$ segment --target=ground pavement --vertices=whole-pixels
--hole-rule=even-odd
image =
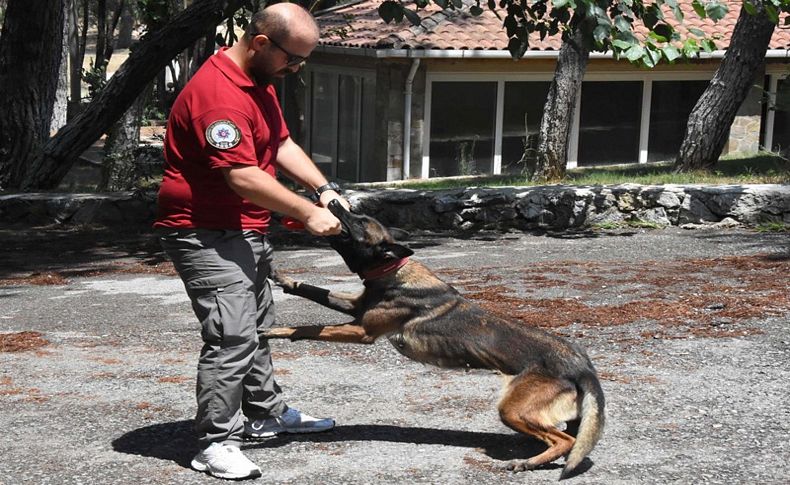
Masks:
[[[787,234],[763,234],[745,230],[701,231],[665,230],[546,234],[482,233],[463,238],[437,234],[414,234],[409,242],[419,259],[482,306],[572,338],[587,349],[598,370],[607,399],[608,428],[582,473],[569,481],[577,484],[691,483],[785,483],[790,473],[790,414],[785,393],[790,376],[790,253]],[[198,450],[192,431],[194,374],[201,341],[182,287],[149,235],[117,230],[74,231],[52,228],[45,230],[0,230],[0,483],[202,484],[220,482],[188,469],[188,461]],[[332,433],[293,435],[245,444],[244,450],[264,470],[260,483],[330,484],[405,483],[553,483],[559,478],[559,466],[516,474],[502,470],[507,460],[536,454],[542,447],[501,425],[495,409],[502,377],[492,372],[442,370],[405,360],[385,340],[370,346],[277,341],[273,345],[277,375],[290,404],[317,416],[335,416],[338,426]],[[347,291],[360,283],[325,244],[313,245],[303,238],[281,237],[278,241],[277,264],[295,278]],[[277,292],[278,325],[344,321],[344,316]]]

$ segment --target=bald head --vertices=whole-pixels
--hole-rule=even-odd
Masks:
[[[245,35],[248,39],[257,34],[264,34],[280,43],[292,38],[297,38],[309,42],[317,42],[319,38],[319,29],[312,15],[305,9],[297,4],[282,2],[267,7],[254,14],[249,25],[246,30]]]

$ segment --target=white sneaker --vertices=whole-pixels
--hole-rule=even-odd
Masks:
[[[241,451],[238,447],[215,442],[195,456],[191,463],[192,468],[198,471],[205,472],[218,478],[240,480],[238,479],[256,478],[261,476],[261,471],[258,466],[249,460]]]
[[[326,431],[335,427],[335,420],[330,418],[321,419],[310,416],[301,412],[294,408],[289,408],[284,414],[278,417],[248,421],[245,424],[244,436],[250,438],[265,438],[274,436],[281,433],[309,433]]]

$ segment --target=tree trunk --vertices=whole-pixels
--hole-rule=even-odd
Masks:
[[[61,60],[59,68],[58,81],[49,130],[49,134],[54,134],[63,126],[67,123],[68,117],[69,99],[69,67],[70,39],[69,35],[70,29],[69,14],[73,0],[65,0],[64,12],[62,29],[63,29],[61,52]]]
[[[17,188],[23,180],[32,154],[40,153],[43,143],[48,139],[54,100],[57,89],[62,52],[63,21],[65,12],[64,1],[55,2],[44,0],[10,0],[7,5],[0,43],[0,131],[0,189]]]
[[[133,39],[132,36],[134,28],[134,17],[131,2],[126,2],[123,9],[120,20],[118,36],[117,35],[115,46],[120,49],[124,49],[129,48],[132,44]]]
[[[79,26],[79,6],[82,2],[79,0],[72,0],[69,10],[67,14],[69,23],[69,97],[68,120],[72,119],[78,113],[82,92],[82,76],[81,71],[83,60],[83,52],[80,45],[81,36]]]
[[[728,139],[730,129],[739,109],[753,85],[758,67],[762,64],[771,37],[776,25],[768,18],[760,2],[753,2],[758,11],[755,15],[750,15],[742,8],[728,48],[723,59],[712,80],[694,107],[689,117],[686,133],[674,166],[678,171],[709,170],[715,166]]]
[[[107,25],[106,0],[98,0],[96,9],[97,27],[97,33],[95,49],[94,66],[95,70],[103,69],[106,65],[106,61],[104,55],[105,49],[108,44],[106,23]]]
[[[101,179],[98,186],[99,191],[132,190],[135,186],[138,176],[136,164],[135,152],[139,145],[141,124],[145,105],[148,97],[148,89],[140,94],[133,104],[115,124],[108,135],[104,150],[104,158],[102,164]]]
[[[177,15],[161,29],[146,35],[131,52],[129,57],[110,80],[102,91],[81,114],[59,131],[57,135],[47,142],[44,149],[26,153],[23,163],[31,163],[27,175],[21,185],[22,190],[50,189],[57,186],[79,155],[104,133],[131,105],[148,84],[174,56],[203,35],[208,28],[217,24],[237,10],[244,0],[195,0],[187,9]]]
[[[115,48],[115,36],[114,34],[119,22],[124,6],[124,0],[119,0],[111,18],[106,27],[107,29],[105,37],[106,42],[103,54],[105,61],[105,65],[109,63]],[[99,55],[98,50],[96,55]]]
[[[583,32],[581,28],[575,28],[570,38],[564,39],[560,50],[554,75],[545,104],[538,135],[537,160],[535,170],[530,179],[537,182],[543,182],[562,179],[566,172],[568,144],[577,100],[589,58],[590,46],[585,39],[590,35]]]

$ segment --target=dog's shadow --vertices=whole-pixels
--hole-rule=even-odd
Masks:
[[[441,445],[477,449],[492,459],[504,462],[515,459],[523,459],[539,454],[547,448],[545,444],[526,436],[514,433],[493,433],[385,425],[348,425],[335,427],[331,432],[308,434],[284,434],[267,440],[246,442],[244,449],[257,449],[278,448],[294,442],[306,442],[325,443],[355,441],[374,441],[432,445]],[[113,449],[117,452],[155,458],[174,462],[183,467],[189,467],[190,460],[201,449],[194,435],[192,419],[152,425],[130,431],[112,442]],[[561,465],[550,465],[545,468],[559,468]]]

